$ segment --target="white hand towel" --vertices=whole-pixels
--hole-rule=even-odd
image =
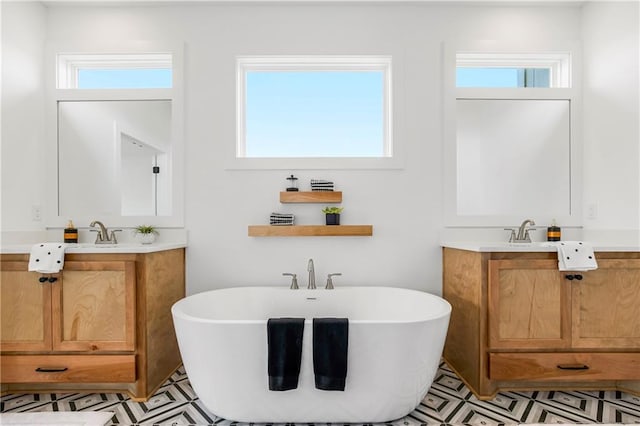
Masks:
[[[56,273],[62,270],[64,262],[64,252],[67,246],[65,243],[40,243],[33,246],[31,250],[28,270],[43,273]]]
[[[559,243],[557,247],[558,253],[558,269],[561,271],[587,271],[597,269],[597,264],[593,248],[590,244],[578,241],[564,241]]]

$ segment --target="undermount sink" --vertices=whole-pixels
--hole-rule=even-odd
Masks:
[[[76,244],[72,244],[66,247],[69,248],[84,248],[103,247],[107,247],[111,246],[115,247],[119,245],[115,244],[108,244],[110,245],[104,244],[84,243],[80,243]]]
[[[80,249],[97,248],[95,249],[101,248],[99,249],[106,248],[116,248],[131,247],[135,245],[131,244],[105,244],[85,243],[80,243],[76,244],[71,244],[67,246],[67,249],[72,249],[76,248]]]
[[[509,251],[556,251],[557,249],[554,244],[545,241],[543,242],[525,242],[521,243],[509,242],[505,242],[487,243],[483,246],[488,249],[494,249],[498,251],[506,250]]]

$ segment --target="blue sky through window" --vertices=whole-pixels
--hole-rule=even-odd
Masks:
[[[78,74],[77,87],[80,89],[123,89],[166,88],[172,88],[172,70],[160,68],[146,69],[89,69],[79,69]]]
[[[534,87],[550,87],[550,80],[551,74],[549,68],[507,68],[457,67],[456,72],[456,87],[511,88]]]
[[[251,71],[246,73],[245,132],[246,157],[384,157],[384,73],[380,71]]]
[[[512,68],[485,68],[463,67],[456,68],[456,87],[489,87],[493,88],[500,87],[518,87],[518,69]]]

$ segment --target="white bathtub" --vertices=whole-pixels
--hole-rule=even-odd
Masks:
[[[225,419],[246,422],[359,422],[382,422],[399,418],[411,412],[425,396],[437,371],[446,335],[451,308],[443,298],[423,292],[389,287],[345,287],[332,290],[293,290],[277,287],[241,287],[210,291],[190,296],[175,303],[172,312],[182,359],[191,384],[202,402],[211,412]],[[312,321],[314,317],[344,317],[349,319],[349,331],[347,377],[344,391],[326,391],[315,389],[312,354]],[[280,317],[305,317],[301,368],[297,389],[281,392],[269,390],[267,368],[267,319]]]

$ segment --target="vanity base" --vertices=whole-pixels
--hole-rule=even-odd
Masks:
[[[586,381],[569,381],[565,380],[557,381],[533,381],[523,380],[511,381],[483,380],[482,386],[478,388],[471,385],[467,379],[444,357],[444,360],[450,368],[475,396],[477,398],[484,401],[493,400],[500,392],[517,391],[528,392],[541,391],[620,391],[628,393],[632,395],[640,396],[640,381],[625,381],[608,380]]]
[[[640,252],[597,252],[598,270],[581,273],[579,279],[557,270],[557,253],[537,252],[488,252],[443,248],[443,296],[452,306],[452,314],[444,351],[444,359],[456,374],[480,400],[491,400],[499,391],[584,390],[619,390],[640,396],[640,319],[636,313],[640,302]]]
[[[171,316],[171,305],[185,297],[185,249],[179,248],[147,253],[81,253],[65,255],[65,268],[57,275],[58,280],[45,286],[38,281],[39,274],[27,271],[29,254],[3,254],[0,258],[1,283],[0,292],[4,300],[29,300],[29,310],[2,310],[3,329],[0,358],[1,370],[1,393],[37,393],[68,392],[128,393],[134,401],[145,401],[157,391],[182,363]],[[68,319],[77,317],[85,328],[77,327]],[[119,336],[111,330],[121,331]]]

